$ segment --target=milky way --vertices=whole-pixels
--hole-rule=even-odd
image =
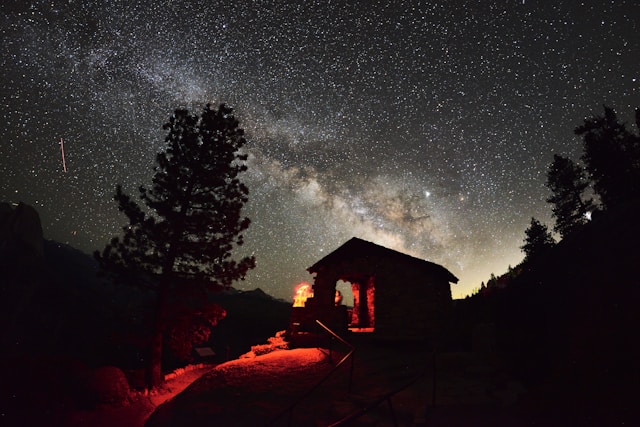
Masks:
[[[637,1],[410,1],[388,2],[324,1],[61,1],[3,1],[0,27],[2,72],[1,94],[0,201],[23,201],[39,209],[46,237],[66,243],[89,253],[104,246],[126,221],[112,199],[117,182],[134,195],[138,186],[150,184],[155,154],[164,147],[162,126],[177,107],[198,111],[207,103],[231,105],[248,135],[249,170],[244,178],[251,191],[246,213],[252,220],[242,251],[256,254],[257,266],[237,288],[260,288],[277,297],[291,299],[295,283],[311,279],[305,269],[354,235],[444,265],[461,280],[451,287],[454,297],[465,296],[489,277],[521,262],[524,231],[533,216],[552,226],[544,176],[555,152],[578,160],[583,147],[572,131],[583,119],[601,113],[603,103],[614,108],[625,121],[640,104],[640,7]],[[60,139],[64,139],[66,174],[61,160]]]

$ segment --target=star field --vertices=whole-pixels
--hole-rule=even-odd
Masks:
[[[451,288],[455,298],[467,295],[492,273],[500,274],[521,261],[524,232],[532,216],[552,225],[544,174],[555,153],[578,159],[583,147],[572,131],[585,118],[601,113],[603,103],[614,108],[625,121],[640,104],[640,5],[635,1],[399,1],[395,2],[317,1],[62,1],[3,2],[0,26],[1,48],[0,200],[32,204],[39,210],[46,238],[62,241],[89,253],[104,246],[126,221],[111,198],[118,182],[132,195],[139,185],[149,185],[156,153],[165,147],[162,126],[177,107],[199,111],[204,104],[224,102],[232,106],[248,136],[249,170],[244,178],[251,195],[244,213],[252,219],[242,250],[256,255],[257,266],[237,288],[261,288],[273,296],[290,299],[296,282],[311,279],[305,269],[354,235],[443,265],[461,280]],[[63,171],[59,142],[63,137],[67,170]]]

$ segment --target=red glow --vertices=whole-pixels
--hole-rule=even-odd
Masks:
[[[313,296],[313,290],[310,284],[305,282],[301,282],[301,283],[297,285],[294,296],[294,300],[293,307],[304,307],[307,299]]]
[[[350,329],[354,331],[365,332],[371,332],[375,326],[375,281],[373,277],[371,277],[367,280],[360,283],[352,283],[352,287],[354,294],[354,306],[351,312],[351,316]]]

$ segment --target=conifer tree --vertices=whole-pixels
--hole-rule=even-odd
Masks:
[[[117,185],[115,198],[119,208],[128,219],[123,238],[115,237],[96,257],[103,269],[131,282],[148,285],[156,293],[154,328],[151,339],[147,378],[149,388],[157,387],[161,381],[161,365],[165,336],[178,336],[175,325],[194,315],[206,313],[223,314],[206,306],[206,291],[230,287],[234,280],[242,279],[255,264],[254,257],[245,257],[238,261],[232,258],[232,250],[243,243],[242,232],[248,228],[250,220],[241,215],[242,206],[248,201],[248,188],[240,181],[240,174],[248,169],[245,163],[247,156],[240,151],[247,142],[231,108],[221,104],[217,110],[207,105],[199,116],[182,109],[178,109],[163,128],[167,130],[166,149],[158,154],[151,188],[139,187],[140,199],[146,206],[145,210]]]
[[[583,125],[576,128],[575,133],[583,136],[584,148],[582,159],[585,164],[595,192],[599,197],[604,210],[625,202],[640,197],[640,137],[628,131],[624,123],[619,123],[614,109],[604,106],[604,116],[598,116],[585,120]],[[640,125],[640,113],[636,112],[636,124]]]
[[[524,244],[521,248],[525,255],[525,261],[530,260],[545,252],[555,245],[555,241],[548,230],[547,226],[543,224],[532,216],[530,226],[525,231],[525,235]]]
[[[547,177],[546,186],[551,190],[552,194],[546,201],[552,204],[552,213],[555,220],[554,230],[563,238],[586,223],[587,219],[587,214],[595,208],[592,199],[583,200],[583,194],[589,185],[582,167],[568,158],[558,155],[554,155],[554,159],[547,172]]]

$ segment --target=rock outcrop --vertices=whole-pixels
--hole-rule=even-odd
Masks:
[[[130,389],[129,384],[124,373],[120,368],[113,366],[103,366],[93,370],[88,374],[84,384],[83,396],[85,403],[91,406],[102,405],[121,405],[126,401],[129,396]]]
[[[15,263],[24,264],[28,264],[42,260],[44,256],[44,243],[42,226],[38,212],[31,206],[21,202],[16,205],[8,203],[0,203],[0,257],[6,261],[8,266]]]

